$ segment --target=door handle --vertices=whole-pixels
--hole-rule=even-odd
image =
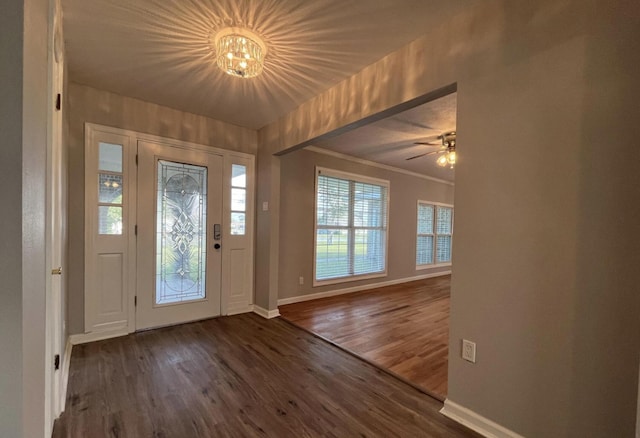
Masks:
[[[57,268],[53,269],[52,268],[51,273],[53,275],[62,275],[62,268],[60,267]]]
[[[215,245],[214,243],[214,248],[216,249],[220,249],[221,247],[222,246],[218,243],[216,243]]]

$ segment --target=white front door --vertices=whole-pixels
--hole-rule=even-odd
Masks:
[[[223,178],[223,157],[217,154],[165,145],[148,141],[138,141],[137,272],[136,330],[175,324],[217,316],[221,314],[221,293]]]

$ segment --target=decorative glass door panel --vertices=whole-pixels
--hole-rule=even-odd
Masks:
[[[223,157],[215,154],[146,141],[139,141],[138,145],[137,252],[137,288],[136,329],[145,329],[218,316],[221,310],[221,273],[223,240],[215,238],[215,229],[221,229],[223,200]]]
[[[207,167],[185,164],[162,160],[158,160],[157,173],[157,196],[156,211],[157,215],[156,230],[156,272],[155,305],[162,305],[202,299],[206,297],[206,269],[207,247],[206,243],[207,177]]]

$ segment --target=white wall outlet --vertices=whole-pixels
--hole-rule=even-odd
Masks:
[[[299,278],[299,284],[302,285],[304,284],[304,278],[305,277],[301,276]]]
[[[476,363],[476,343],[468,340],[462,339],[462,358],[472,363]]]
[[[265,212],[269,210],[269,206],[268,201],[264,201],[262,204],[262,211],[266,211]]]

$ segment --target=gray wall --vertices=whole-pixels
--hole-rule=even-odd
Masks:
[[[257,147],[257,135],[256,131],[240,127],[194,114],[187,113],[135,99],[126,97],[89,87],[71,83],[69,87],[69,218],[69,243],[68,254],[69,258],[68,295],[68,333],[73,334],[84,332],[84,123],[88,122],[125,129],[226,149],[255,154]]]
[[[23,52],[23,2],[20,0],[4,1],[0,18],[0,27],[2,34],[0,41],[0,78],[0,131],[3,137],[3,143],[0,149],[0,182],[3,188],[2,195],[3,204],[10,206],[0,217],[0,233],[1,251],[0,274],[3,278],[2,289],[2,306],[0,306],[0,349],[3,353],[0,359],[0,436],[20,436],[22,428],[21,416],[22,412],[22,318],[22,207],[22,101],[23,79],[22,74]]]
[[[279,299],[414,277],[420,275],[450,270],[450,267],[415,270],[416,246],[417,200],[424,200],[453,204],[454,186],[405,174],[341,159],[337,157],[306,150],[300,150],[281,156],[280,235]],[[388,240],[388,269],[386,277],[313,287],[315,166],[323,167],[386,180],[390,181],[390,194]],[[304,276],[304,285],[299,285],[299,276]]]
[[[47,98],[47,37],[48,3],[43,0],[20,1],[10,0],[3,2],[0,17],[1,38],[0,43],[0,128],[3,140],[0,150],[0,182],[2,186],[2,202],[6,210],[0,217],[0,274],[2,278],[2,304],[0,308],[0,426],[0,437],[41,437],[44,431],[45,297],[45,197]]]
[[[259,169],[270,173],[278,168],[269,164],[283,159],[271,155],[452,83],[458,83],[458,127],[460,160],[456,170],[456,237],[454,243],[449,370],[449,399],[520,434],[533,437],[632,437],[635,429],[640,337],[639,251],[640,159],[635,139],[640,137],[637,70],[639,64],[640,3],[572,0],[525,2],[490,0],[475,3],[440,26],[424,30],[426,35],[318,96],[260,132]],[[279,264],[267,257],[281,241],[272,239],[281,215],[276,210],[258,216],[258,227],[271,227],[258,236],[257,263]],[[271,302],[278,293],[277,267],[271,267],[256,278],[256,300]],[[459,358],[461,337],[478,342],[478,362],[472,366]],[[281,189],[261,186],[258,201],[272,200]],[[261,175],[262,182],[278,183],[277,176]]]

